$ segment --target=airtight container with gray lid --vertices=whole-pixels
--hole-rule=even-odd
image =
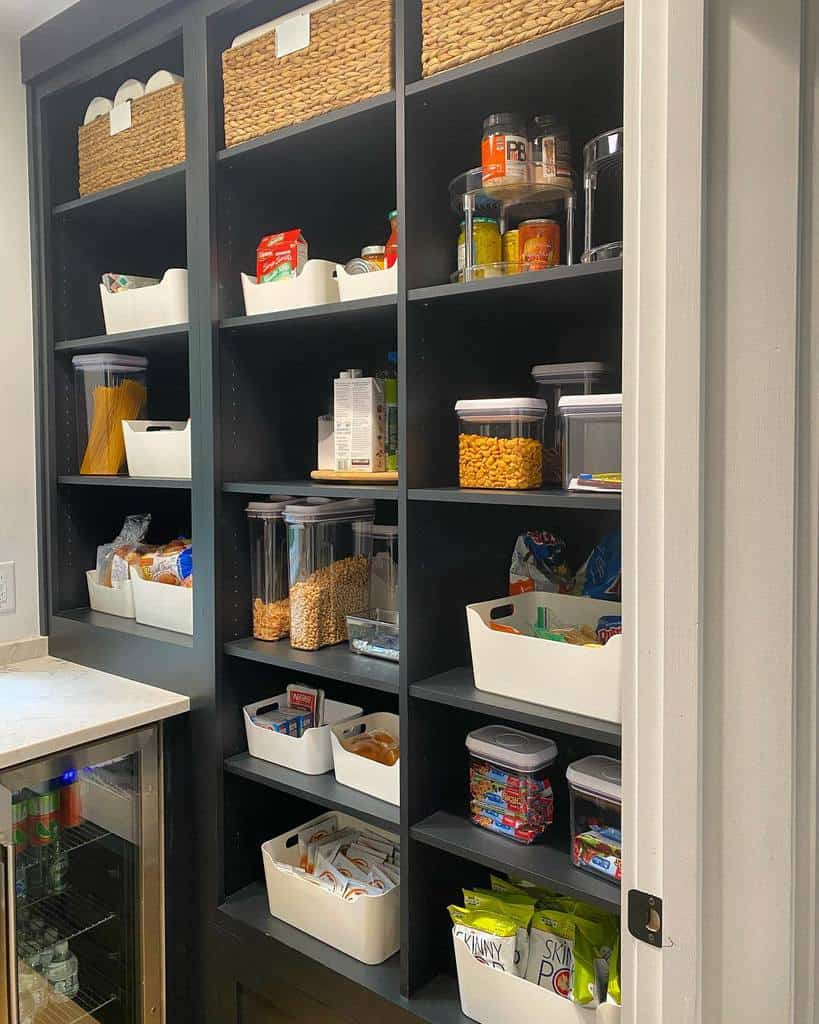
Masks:
[[[75,355],[72,360],[74,376],[77,440],[77,458],[80,473],[88,475],[116,475],[125,469],[126,457],[122,421],[142,419],[146,409],[148,360],[140,356],[105,353]]]
[[[573,362],[575,363],[542,364],[532,367],[531,374],[537,387],[538,396],[546,401],[547,405],[544,433],[544,484],[559,484],[562,479],[562,450],[561,421],[558,415],[558,405],[563,396],[596,394],[606,390],[610,377],[610,368],[603,362]]]
[[[287,535],[283,517],[286,504],[296,499],[286,496],[278,496],[267,501],[251,501],[246,509],[249,528],[251,571],[252,613],[253,636],[257,639],[271,641],[280,640],[288,635],[290,622]]]
[[[619,884],[622,876],[621,857],[622,834],[621,829],[622,792],[620,761],[606,756],[594,755],[572,763],[567,769],[566,776],[569,785],[571,806],[572,861],[575,866]]]
[[[554,799],[549,774],[558,754],[557,745],[550,739],[495,723],[471,732],[467,735],[466,744],[470,757],[470,820],[478,826],[521,843],[530,844],[541,838],[554,819]]]

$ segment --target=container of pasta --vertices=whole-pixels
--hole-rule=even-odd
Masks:
[[[73,357],[77,438],[77,460],[80,473],[86,475],[116,475],[125,470],[126,456],[122,422],[126,420],[141,420],[146,412],[148,360],[139,356],[98,353]]]
[[[552,740],[495,723],[470,732],[466,739],[470,762],[470,816],[473,824],[523,844],[530,844],[539,839],[554,821],[554,801],[549,771],[558,757],[557,746]]]

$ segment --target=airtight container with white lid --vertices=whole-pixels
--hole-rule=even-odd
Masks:
[[[556,364],[540,364],[532,367],[531,374],[537,387],[538,396],[547,402],[547,414],[545,420],[544,455],[544,483],[559,484],[562,480],[562,446],[558,405],[563,396],[595,394],[604,391],[610,376],[610,370],[606,363],[598,362],[576,362]]]
[[[470,814],[473,824],[524,844],[531,844],[541,837],[554,820],[554,801],[550,778],[550,769],[558,755],[557,746],[552,740],[497,724],[486,726],[467,734],[466,744],[470,757]]]
[[[571,806],[572,861],[575,866],[603,877],[619,884],[621,880],[621,816],[622,804],[621,761],[601,755],[594,755],[575,762],[568,767],[566,777],[569,785]]]
[[[296,499],[283,496],[272,500],[250,502],[246,509],[249,531],[251,568],[252,624],[254,638],[262,640],[275,641],[288,636],[290,623],[287,541],[287,532],[283,517],[286,504]]]
[[[311,650],[348,640],[346,616],[363,615],[368,609],[368,557],[358,550],[354,526],[356,522],[374,522],[375,502],[353,499],[326,502],[319,504],[304,502],[285,505],[284,518],[287,525],[290,599],[290,643],[294,648]]]
[[[583,395],[567,396],[560,399],[558,409],[562,442],[563,487],[570,490],[581,489],[620,490],[619,484],[612,486],[602,478],[608,475],[621,473],[622,394]]]
[[[104,353],[73,356],[78,465],[80,474],[99,475],[115,475],[125,468],[125,446],[122,421],[143,419],[147,403],[147,380],[148,360],[140,356]]]
[[[518,397],[469,400],[459,400],[455,406],[459,424],[459,479],[461,487],[512,489],[530,489],[542,486],[544,426],[547,409],[546,402],[538,398]]]

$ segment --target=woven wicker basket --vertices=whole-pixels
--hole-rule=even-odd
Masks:
[[[477,0],[422,0],[423,53],[422,70],[425,78],[442,71],[572,25],[623,6],[622,0]]]
[[[305,49],[276,58],[276,30],[235,48],[223,52],[225,145],[231,146],[385,92],[393,88],[393,0],[339,0],[330,6],[312,13],[310,17],[310,45]]]
[[[132,120],[131,127],[115,135],[110,135],[109,117],[101,117],[78,129],[79,171],[79,194],[83,196],[105,189],[182,162],[186,157],[184,106],[184,85],[179,83],[132,101],[131,114]]]

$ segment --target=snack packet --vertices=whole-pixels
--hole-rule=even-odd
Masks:
[[[454,926],[453,931],[455,936],[465,942],[471,953],[481,962],[494,969],[516,974],[517,924],[509,918],[499,914],[450,906],[448,909]]]
[[[326,858],[320,855],[315,866],[314,876],[320,885],[332,894],[343,898],[345,894],[349,880],[338,867],[328,862]]]
[[[116,293],[127,290],[156,285],[160,283],[159,279],[108,272],[102,275],[102,283],[105,289],[110,293]]]
[[[571,593],[573,584],[572,576],[566,558],[566,545],[563,539],[544,531],[528,531],[518,536],[513,552],[509,574],[509,591],[510,595],[534,591],[564,593]]]
[[[395,888],[397,883],[393,879],[383,868],[378,865],[373,865],[369,872],[367,880],[370,885],[382,892],[388,892]]]
[[[524,978],[564,998],[571,998],[573,986],[575,928],[572,913],[555,910],[539,910],[533,916],[530,937],[529,958]]]
[[[597,1007],[606,997],[609,978],[609,964],[614,938],[608,921],[593,922],[575,914],[574,966],[572,991],[574,1002],[592,1008]]]
[[[510,918],[517,924],[515,963],[516,973],[520,975],[524,974],[527,966],[529,950],[529,927],[535,908],[535,899],[524,894],[510,893],[495,893],[490,890],[482,889],[471,890],[463,889],[464,906],[469,909],[481,910]]]
[[[336,814],[327,814],[310,825],[297,833],[297,837],[299,857],[299,867],[313,874],[313,869],[308,860],[308,850],[309,846],[327,838],[338,829],[338,818]]]
[[[620,601],[621,595],[621,530],[617,529],[605,537],[593,550],[577,574],[575,580],[574,593],[579,596],[584,596],[604,600]]]
[[[620,929],[616,926],[613,946],[609,962],[609,974],[607,990],[608,1001],[613,1002],[617,1005],[621,1005],[620,962]]]

